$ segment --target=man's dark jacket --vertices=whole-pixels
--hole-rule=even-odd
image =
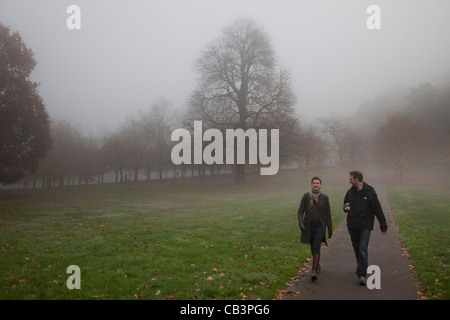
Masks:
[[[380,203],[374,188],[364,182],[361,191],[358,191],[356,187],[352,186],[347,192],[344,199],[344,209],[345,207],[345,203],[349,203],[351,209],[347,216],[347,227],[353,229],[366,229],[373,230],[374,219],[375,215],[379,221],[381,232],[387,231],[387,223]]]

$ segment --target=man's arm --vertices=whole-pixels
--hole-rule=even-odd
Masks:
[[[345,204],[348,204],[350,201],[350,194],[349,196],[350,188],[346,193],[345,197],[344,198],[343,207],[343,211],[347,213],[350,211],[350,207]]]
[[[379,222],[381,231],[382,231],[384,235],[386,233],[388,228],[386,220],[380,203],[376,192],[374,188],[373,190],[372,207],[373,212],[377,218]]]

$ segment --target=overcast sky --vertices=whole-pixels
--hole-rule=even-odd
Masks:
[[[119,0],[0,0],[0,22],[21,34],[26,45],[32,49],[38,63],[32,75],[33,80],[40,83],[39,91],[52,118],[68,120],[73,124],[93,133],[104,130],[114,130],[127,115],[147,108],[162,95],[179,109],[184,107],[190,94],[197,84],[193,64],[207,44],[219,36],[223,27],[230,25],[234,19],[242,17],[252,18],[263,27],[271,39],[281,65],[291,71],[294,87],[298,100],[297,109],[304,120],[330,114],[351,115],[365,101],[396,88],[412,87],[422,82],[436,82],[450,70],[450,0],[371,0],[309,0]],[[65,21],[71,16],[65,12],[72,3],[81,8],[81,30],[69,30]],[[372,15],[365,11],[371,5],[378,5],[381,10],[380,30],[369,30],[365,22]]]

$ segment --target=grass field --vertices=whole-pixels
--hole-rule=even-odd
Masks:
[[[117,184],[30,190],[0,190],[0,242],[1,246],[0,267],[0,299],[274,299],[310,254],[309,247],[300,243],[296,214],[301,195],[310,189],[300,171],[284,171],[275,176],[249,176],[247,184],[240,186],[233,185],[231,176],[206,177],[177,180],[174,185],[169,181],[123,185]],[[323,191],[330,195],[335,225],[344,218],[339,205],[346,188],[346,173],[341,177],[324,171],[321,176],[324,181]],[[66,268],[71,265],[78,265],[81,271],[81,289],[69,290],[66,284],[69,275]]]
[[[448,266],[450,262],[449,242],[450,226],[450,213],[449,204],[450,188],[439,185],[420,185],[410,185],[392,186],[387,188],[391,206],[399,226],[407,250],[411,258],[420,282],[426,289],[426,295],[430,299],[450,300],[450,286]]]
[[[386,185],[387,193],[391,208],[398,223],[402,238],[417,275],[428,299],[439,300],[449,300],[450,284],[448,266],[450,258],[449,244],[450,224],[450,184],[448,167],[421,168],[406,172],[400,182],[393,171],[388,170],[380,171]]]
[[[233,185],[233,176],[190,178],[182,180],[130,184],[112,184],[27,190],[0,190],[0,299],[271,299],[275,298],[310,255],[309,247],[299,242],[299,231],[296,214],[301,195],[309,189],[310,172],[307,177],[299,170],[285,170],[274,176],[248,176],[248,183],[240,186]],[[430,299],[449,299],[448,263],[449,259],[449,185],[439,172],[430,178],[429,174],[406,176],[404,182],[386,179],[388,197],[416,272]],[[349,186],[347,170],[322,170],[323,191],[330,196],[334,228],[345,217],[341,209],[342,197]],[[75,264],[81,269],[81,289],[69,290],[66,284],[69,275],[66,268]]]

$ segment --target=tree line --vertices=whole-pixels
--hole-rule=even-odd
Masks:
[[[319,118],[309,123],[302,122],[298,117],[288,132],[293,133],[280,155],[280,164],[294,164],[306,170],[319,170],[326,166],[336,165],[348,168],[353,168],[370,161],[382,164],[395,169],[400,179],[406,170],[429,164],[438,165],[448,168],[450,161],[449,128],[450,86],[435,87],[430,84],[420,84],[410,90],[406,97],[384,95],[366,102],[352,117],[346,118],[333,115]],[[103,183],[105,174],[112,174],[112,182],[120,183],[131,181],[173,178],[195,175],[216,174],[220,172],[232,173],[234,169],[231,165],[208,165],[204,164],[176,166],[172,163],[170,155],[175,142],[171,141],[171,133],[191,120],[184,110],[175,109],[167,99],[161,97],[151,105],[149,109],[127,117],[116,131],[101,137],[85,136],[83,132],[65,121],[52,122],[51,127],[53,145],[34,176],[29,176],[28,181],[40,181],[40,186],[56,186],[95,183]],[[246,170],[258,169],[247,165]]]
[[[0,25],[0,122],[0,183],[7,184],[23,179],[28,186],[57,186],[106,182],[106,175],[116,183],[134,181],[233,172],[236,183],[245,183],[245,172],[259,169],[260,165],[215,165],[195,164],[175,166],[171,160],[171,150],[176,142],[171,141],[171,133],[178,128],[185,128],[192,131],[194,121],[201,120],[205,129],[214,128],[223,131],[229,129],[279,129],[280,165],[294,164],[308,170],[334,165],[352,168],[369,161],[377,161],[395,169],[400,178],[406,170],[429,162],[449,167],[450,77],[438,86],[427,83],[420,84],[405,93],[387,94],[365,101],[353,116],[346,118],[332,114],[306,122],[298,116],[295,106],[297,101],[289,71],[280,66],[268,36],[256,22],[250,19],[237,19],[223,30],[221,35],[208,44],[195,64],[199,79],[198,85],[183,108],[175,108],[164,96],[157,99],[148,108],[126,118],[115,131],[100,137],[88,136],[68,122],[50,119],[37,92],[37,85],[29,80],[29,75],[36,64],[31,51],[23,43],[19,35]]]

